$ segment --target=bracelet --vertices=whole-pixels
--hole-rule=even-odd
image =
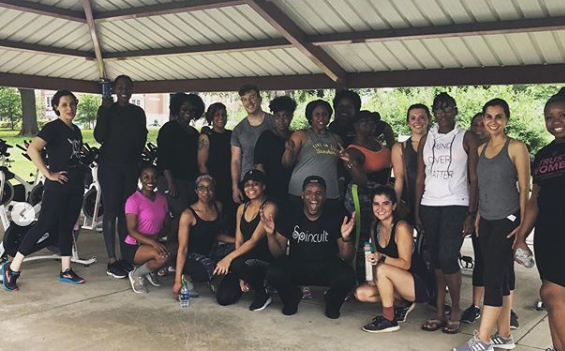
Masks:
[[[380,264],[380,263],[384,263],[387,257],[388,256],[382,255],[379,259],[377,263]]]
[[[467,214],[469,216],[473,216],[473,217],[477,215],[477,212],[475,211],[468,211]]]

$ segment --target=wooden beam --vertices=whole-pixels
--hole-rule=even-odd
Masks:
[[[435,38],[460,37],[483,35],[503,34],[522,33],[540,31],[544,31],[561,30],[565,29],[565,16],[557,17],[500,21],[436,26],[365,31],[350,33],[338,33],[308,36],[306,40],[316,45],[329,45],[353,43],[376,42],[408,40]]]
[[[0,39],[0,47],[22,51],[49,55],[78,57],[82,58],[91,59],[95,58],[94,54],[90,52],[71,49],[61,48],[50,46],[39,45]]]
[[[42,89],[54,90],[63,89],[68,89],[75,92],[94,93],[100,93],[100,84],[97,82],[62,78],[58,78],[41,76],[20,74],[0,73],[0,86],[7,86],[19,88]]]
[[[25,1],[21,0],[0,0],[0,8],[6,8],[16,10],[24,12],[29,12],[41,15],[59,18],[77,22],[86,23],[86,18],[82,12],[60,8],[55,6],[47,5],[42,4],[38,2]]]
[[[565,84],[565,77],[562,73],[565,69],[565,64],[518,66],[475,68],[426,70],[354,73],[346,75],[351,88],[405,87],[428,86],[527,84]],[[237,91],[242,84],[249,83],[257,84],[261,90],[285,90],[318,89],[326,88],[331,89],[339,88],[339,84],[331,80],[327,75],[321,74],[310,75],[224,78],[157,81],[136,81],[134,85],[134,93],[163,93],[181,91],[193,91],[210,92]],[[65,88],[73,91],[91,93],[100,93],[100,87],[98,82],[18,74],[0,73],[0,86],[10,86],[15,87],[56,90]]]
[[[106,78],[106,72],[104,62],[103,60],[101,47],[97,32],[96,25],[94,21],[90,0],[81,0],[88,26],[93,46],[100,78],[102,79]]]
[[[328,54],[321,48],[314,45],[306,39],[306,35],[299,26],[294,23],[279,7],[270,1],[262,0],[244,0],[244,2],[254,10],[277,30],[291,43],[313,62],[327,75],[334,81],[344,86],[346,85],[346,73],[342,67]]]
[[[153,16],[195,11],[242,5],[244,1],[238,0],[194,0],[190,1],[172,2],[162,4],[158,4],[103,12],[96,14],[96,21],[100,22],[131,19]]]
[[[517,66],[476,68],[452,69],[354,73],[347,74],[348,87],[357,88],[404,87],[429,86],[480,85],[526,84],[538,84],[565,83],[565,77],[562,73],[565,69],[565,64],[549,65]],[[135,93],[159,93],[181,91],[197,91],[206,92],[237,91],[242,84],[249,83],[256,84],[261,90],[298,90],[305,89],[340,88],[340,85],[323,74],[309,75],[227,78],[156,81],[142,81],[135,82]]]
[[[256,50],[288,48],[292,46],[286,39],[282,38],[270,39],[239,42],[233,42],[218,44],[203,45],[178,47],[155,49],[129,51],[121,52],[105,53],[104,56],[105,60],[121,60],[130,58],[160,56],[172,55],[193,54],[219,53],[236,52]]]
[[[441,86],[478,85],[536,84],[565,83],[565,64],[552,64],[550,65],[536,65],[472,68],[437,69],[429,70],[416,70],[385,72],[364,73],[348,74],[348,81],[351,87],[362,88],[389,87]]]

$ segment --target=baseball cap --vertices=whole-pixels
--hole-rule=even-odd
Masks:
[[[265,174],[261,171],[257,169],[251,169],[245,173],[243,178],[240,184],[242,188],[247,181],[251,180],[260,182],[264,184],[265,184],[266,178]]]
[[[325,190],[326,188],[326,184],[325,180],[321,177],[316,175],[311,175],[313,176],[308,176],[308,177],[304,179],[302,189],[304,190],[308,184],[318,184],[324,187]]]

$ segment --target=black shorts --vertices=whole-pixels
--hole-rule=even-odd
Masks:
[[[415,303],[425,303],[429,302],[429,299],[430,295],[428,291],[425,283],[421,278],[416,275],[412,273],[411,273],[413,277],[414,281],[415,295]]]
[[[122,250],[122,257],[124,260],[132,265],[134,265],[134,259],[137,251],[139,247],[139,245],[133,245],[125,243],[124,244]]]

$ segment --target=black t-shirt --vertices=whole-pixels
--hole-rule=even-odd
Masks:
[[[294,208],[289,208],[286,214],[277,218],[276,228],[278,232],[289,239],[289,257],[294,260],[312,261],[325,259],[337,256],[339,252],[337,240],[341,237],[341,225],[346,212],[342,211],[333,211],[326,205],[320,217],[314,221],[308,220],[301,205]]]
[[[232,131],[227,130],[223,133],[218,133],[208,128],[203,128],[201,132],[207,134],[210,142],[208,162],[207,164],[209,172],[214,178],[216,181],[216,199],[217,199],[223,202],[230,200],[232,196],[231,189],[231,145],[230,143]]]
[[[193,181],[198,174],[197,153],[199,132],[194,128],[188,125],[186,129],[176,120],[172,120],[164,124],[159,131],[157,140],[158,148],[158,167],[160,171],[169,170],[175,179],[188,180]]]
[[[538,205],[539,209],[538,220],[542,217],[549,218],[556,216],[565,216],[565,143],[557,143],[554,141],[543,148],[536,154],[532,170],[533,183],[541,187],[538,198]]]
[[[285,147],[286,139],[277,135],[269,129],[261,134],[256,144],[254,152],[254,164],[264,164],[267,175],[267,186],[266,191],[269,196],[278,200],[285,200],[288,196],[288,189],[292,168],[284,168],[282,164],[282,157],[285,151]]]
[[[72,128],[66,125],[60,118],[51,122],[47,123],[37,135],[46,142],[47,160],[49,170],[52,172],[67,171],[68,182],[64,184],[46,179],[45,184],[45,189],[51,191],[83,191],[83,184],[85,167],[81,164],[80,153],[83,144],[81,131],[76,125],[72,124]]]
[[[144,149],[147,137],[146,118],[144,110],[140,107],[133,104],[129,104],[125,106],[121,106],[116,102],[109,108],[101,106],[98,111],[98,116],[94,134],[95,139],[102,145],[100,151],[100,164],[110,164],[116,166],[137,166],[141,161],[141,155]]]

